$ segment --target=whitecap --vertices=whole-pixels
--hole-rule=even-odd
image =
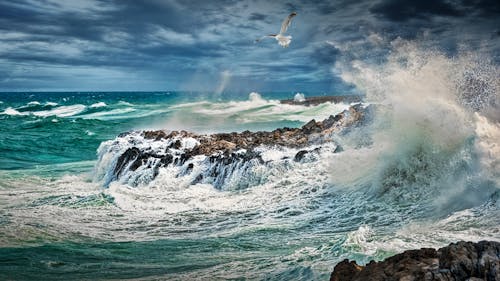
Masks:
[[[124,114],[135,111],[135,109],[131,108],[125,108],[121,109],[116,109],[108,111],[97,112],[88,114],[81,115],[80,117],[84,119],[95,119],[106,120],[119,119],[124,118]],[[125,116],[128,118],[131,116]]]
[[[41,117],[55,116],[62,117],[66,117],[73,116],[82,112],[86,109],[86,106],[80,104],[76,104],[74,105],[66,106],[62,106],[55,108],[51,110],[41,111],[32,112],[33,115]]]
[[[125,101],[119,101],[118,104],[120,105],[133,106],[133,104]]]
[[[22,113],[11,107],[6,108],[2,114],[14,116],[15,115],[27,115],[24,113]]]
[[[95,103],[90,106],[91,108],[95,108],[106,107],[107,105],[106,103],[102,102],[97,102],[99,103]]]

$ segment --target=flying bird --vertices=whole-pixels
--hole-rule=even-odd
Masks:
[[[292,13],[288,15],[282,23],[280,32],[277,34],[271,34],[267,35],[255,40],[255,42],[258,42],[266,38],[275,38],[278,42],[278,44],[284,48],[288,47],[291,41],[292,37],[293,36],[285,36],[285,33],[291,23],[292,18],[298,14],[296,12],[292,12]]]

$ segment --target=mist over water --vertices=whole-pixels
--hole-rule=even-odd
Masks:
[[[417,219],[396,231],[395,236],[367,242],[366,236],[372,236],[374,232],[361,227],[356,234],[370,252],[382,249],[408,249],[426,245],[434,247],[457,240],[498,239],[499,220],[498,215],[498,149],[500,126],[498,118],[493,112],[498,112],[500,97],[500,69],[487,58],[464,50],[453,58],[437,51],[424,49],[413,42],[395,40],[392,54],[384,65],[371,65],[356,60],[344,68],[343,78],[355,84],[366,92],[366,101],[379,105],[370,134],[362,133],[353,134],[346,142],[350,144],[369,143],[369,146],[353,150],[351,156],[346,149],[341,158],[343,163],[351,161],[346,168],[337,169],[332,165],[332,181],[345,188],[369,187],[377,197],[391,204],[411,204],[423,209],[422,219]]]
[[[192,184],[190,177],[173,177],[176,171],[164,168],[155,179],[134,186],[118,181],[106,183],[102,175],[114,167],[110,164],[129,144],[117,134],[125,131],[147,129],[186,129],[202,133],[227,131],[268,130],[284,126],[297,127],[312,119],[321,120],[346,109],[350,105],[328,103],[310,107],[280,104],[279,99],[296,97],[297,93],[269,94],[249,93],[248,97],[237,96],[204,98],[177,93],[55,94],[16,97],[0,94],[1,144],[0,181],[0,253],[2,278],[43,276],[51,279],[84,278],[188,279],[193,278],[226,279],[243,277],[254,279],[326,280],[335,263],[345,258],[357,259],[360,263],[381,259],[406,249],[425,247],[439,247],[458,240],[500,240],[500,212],[498,200],[500,181],[500,126],[497,113],[500,101],[499,68],[487,58],[465,51],[453,56],[420,47],[414,43],[396,40],[387,62],[375,64],[354,60],[338,65],[344,80],[355,85],[366,97],[364,103],[374,107],[372,121],[337,135],[334,140],[342,147],[341,153],[326,149],[312,162],[279,162],[271,168],[255,171],[263,180],[246,188],[219,189],[210,184]],[[277,159],[289,152],[267,146],[268,159]],[[25,271],[24,260],[28,256],[32,267]],[[137,138],[138,145],[154,145]],[[72,144],[71,151],[62,151],[68,143]]]

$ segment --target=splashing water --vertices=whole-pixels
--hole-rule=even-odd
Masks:
[[[147,95],[127,96],[119,95],[111,99],[98,95],[86,102],[67,96],[51,101],[59,103],[51,108],[42,108],[47,102],[36,96],[40,104],[12,103],[3,97],[1,120],[24,126],[35,133],[56,131],[61,135],[80,132],[81,143],[75,142],[76,150],[93,140],[94,147],[79,150],[80,160],[52,162],[27,169],[1,170],[0,256],[9,258],[0,272],[0,277],[7,279],[22,271],[25,276],[55,279],[63,273],[65,277],[103,279],[143,278],[160,279],[229,279],[233,278],[314,280],[327,278],[334,264],[344,258],[356,258],[360,263],[383,258],[406,249],[422,247],[439,247],[457,240],[500,240],[500,212],[498,200],[500,153],[499,149],[500,129],[497,112],[499,103],[498,67],[476,55],[465,52],[455,57],[422,49],[412,43],[397,40],[393,44],[394,50],[382,66],[357,61],[341,66],[343,78],[365,93],[367,101],[376,107],[372,122],[348,130],[333,137],[343,151],[325,150],[309,162],[280,161],[289,151],[268,148],[265,159],[277,164],[262,172],[266,179],[247,188],[219,190],[209,183],[195,184],[187,177],[173,178],[174,171],[164,170],[152,181],[135,186],[113,180],[106,189],[100,181],[92,181],[95,175],[104,175],[114,168],[112,162],[130,145],[141,145],[155,153],[165,149],[160,143],[144,142],[139,138],[116,138],[119,132],[135,129],[193,129],[198,132],[274,128],[284,126],[299,126],[312,119],[321,120],[346,109],[349,105],[328,103],[311,107],[280,104],[277,98],[251,93],[248,98],[221,100],[182,100],[162,93],[160,101],[143,101]],[[78,104],[85,107],[83,111],[69,115],[58,115],[54,110]],[[100,142],[102,149],[114,147],[118,150],[100,154],[100,164],[95,167],[95,152]],[[51,112],[60,121],[53,124],[50,119],[33,112]],[[30,256],[33,268],[27,269],[21,265],[25,256]],[[60,143],[50,143],[56,148],[65,147]],[[32,155],[41,153],[33,148]]]
[[[361,251],[374,255],[374,247],[379,250],[398,251],[414,247],[431,246],[435,247],[459,239],[500,239],[495,233],[500,227],[497,198],[499,190],[498,163],[498,145],[500,141],[498,117],[491,114],[498,111],[500,69],[487,60],[467,52],[451,58],[442,53],[420,49],[415,43],[396,40],[392,54],[385,65],[371,65],[356,61],[344,68],[343,79],[357,85],[366,92],[367,100],[379,105],[370,133],[354,134],[345,139],[345,147],[351,147],[338,156],[349,168],[332,169],[331,179],[335,184],[350,188],[356,187],[369,188],[381,199],[394,204],[413,204],[425,209],[427,218],[420,222],[414,222],[398,231],[396,237],[378,237],[379,241],[371,241],[370,251]],[[356,148],[362,138],[368,138],[370,146],[360,149]],[[420,231],[407,231],[416,228]],[[451,221],[448,216],[456,218]]]

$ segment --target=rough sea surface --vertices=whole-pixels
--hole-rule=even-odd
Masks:
[[[255,130],[271,130],[282,127],[299,127],[312,119],[321,120],[345,110],[350,105],[326,103],[310,107],[278,103],[280,99],[293,98],[296,93],[264,93],[224,94],[173,92],[0,93],[0,279],[40,280],[109,279],[165,280],[263,280],[327,280],[335,264],[345,258],[356,259],[360,265],[374,259],[379,260],[404,250],[423,247],[441,247],[457,240],[500,240],[500,177],[499,68],[468,53],[452,58],[441,54],[424,52],[407,45],[397,50],[382,66],[360,65],[344,71],[343,79],[351,83],[365,95],[364,103],[378,105],[373,121],[339,136],[335,141],[343,148],[341,152],[323,153],[317,160],[278,167],[262,184],[235,190],[220,190],[209,184],[195,184],[168,176],[168,171],[161,171],[154,181],[134,187],[114,182],[105,185],[97,174],[108,167],[99,165],[99,147],[116,138],[122,132],[151,129],[186,130],[203,133]],[[306,98],[319,93],[305,93]]]

